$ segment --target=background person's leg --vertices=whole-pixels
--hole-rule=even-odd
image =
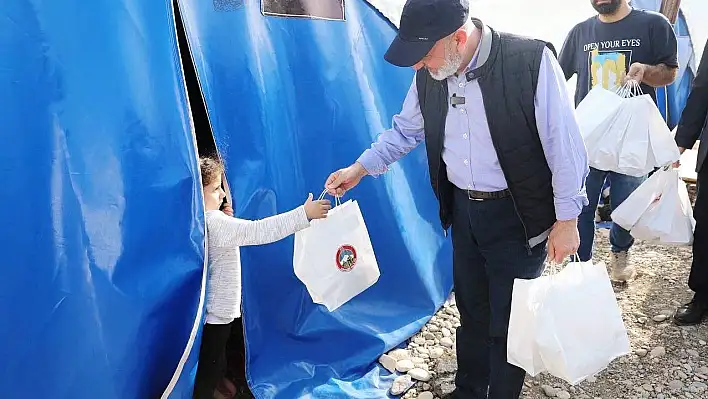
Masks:
[[[607,172],[598,170],[591,167],[586,182],[586,188],[589,204],[584,207],[578,219],[578,227],[580,238],[580,245],[578,249],[578,254],[581,261],[589,261],[592,257],[596,226],[595,221],[596,210],[603,186],[606,178]]]
[[[613,222],[610,233],[610,243],[612,248],[610,261],[611,273],[611,278],[616,281],[622,282],[629,281],[635,278],[637,273],[636,270],[629,261],[629,250],[634,243],[634,239],[628,231]],[[616,209],[646,180],[646,176],[641,177],[637,177],[611,172],[610,177],[612,188],[610,193],[610,197],[612,209]]]

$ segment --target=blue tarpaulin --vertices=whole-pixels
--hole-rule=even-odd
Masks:
[[[1,211],[0,326],[0,397],[23,397],[129,399],[191,397],[203,315],[205,234],[197,156],[179,51],[190,51],[197,71],[203,97],[218,150],[226,162],[228,183],[237,216],[256,219],[300,206],[310,191],[318,196],[329,173],[352,162],[391,122],[391,117],[398,112],[414,73],[409,69],[395,68],[382,60],[396,29],[364,0],[347,0],[342,10],[338,0],[317,0],[310,17],[295,9],[270,9],[277,1],[245,0],[178,0],[191,46],[179,50],[171,1],[145,2],[122,0],[64,1],[14,0],[0,8],[0,137],[5,147],[0,153]],[[382,271],[378,283],[334,312],[314,304],[292,269],[293,237],[268,246],[243,248],[244,306],[249,382],[258,399],[325,398],[384,398],[393,378],[375,362],[380,354],[401,343],[423,325],[447,297],[452,287],[451,248],[441,231],[422,145],[380,178],[367,178],[343,199],[358,199]],[[681,107],[688,81],[681,80],[671,104],[672,119]]]
[[[302,205],[309,191],[318,196],[330,172],[352,163],[391,122],[392,116],[398,112],[412,79],[412,70],[393,67],[382,59],[396,29],[364,0],[347,0],[343,21],[326,14],[327,19],[264,15],[260,0],[250,0],[216,8],[216,2],[180,0],[180,6],[217,146],[227,165],[227,177],[237,217],[261,218]],[[367,178],[343,199],[354,198],[359,202],[381,270],[378,283],[331,314],[311,300],[303,284],[294,276],[292,264],[293,237],[268,246],[243,248],[244,313],[249,382],[257,398],[383,398],[391,382],[390,373],[376,366],[378,356],[415,333],[446,299],[452,287],[451,249],[438,220],[438,207],[429,182],[424,147],[420,146],[382,178]]]
[[[170,1],[76,0],[54,1],[13,0],[0,6],[0,222],[0,251],[3,255],[0,270],[0,398],[39,397],[57,399],[142,399],[159,397],[170,381],[197,322],[204,268],[204,223],[200,183],[188,105],[177,49],[172,8]]]

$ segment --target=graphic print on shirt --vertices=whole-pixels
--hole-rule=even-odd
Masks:
[[[621,39],[594,43],[584,44],[584,51],[588,53],[588,63],[589,67],[588,82],[588,89],[590,90],[596,86],[599,85],[608,90],[622,86],[625,77],[632,62],[633,48],[641,47],[641,39]]]
[[[351,271],[354,267],[357,260],[357,256],[356,251],[354,247],[350,245],[343,245],[338,248],[336,256],[336,263],[339,270],[346,272]]]

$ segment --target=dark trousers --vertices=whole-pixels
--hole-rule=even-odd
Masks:
[[[241,319],[239,318],[228,324],[206,324],[203,331],[193,397],[195,399],[213,399],[215,390],[224,377],[231,379],[238,388],[246,388],[245,365],[245,351]]]
[[[708,183],[708,165],[705,169],[700,171],[698,175],[698,190],[694,208],[694,216],[696,220],[696,224],[694,233],[693,254],[693,259],[688,284],[690,289],[695,292],[695,299],[708,305],[708,187],[701,187]]]
[[[546,241],[530,249],[526,245],[524,229],[515,211],[511,198],[481,201],[470,200],[462,190],[455,191],[452,231],[454,287],[456,301],[460,314],[461,326],[457,330],[457,367],[455,399],[519,399],[525,376],[524,370],[506,363],[506,343],[514,278],[535,278],[541,275],[547,254]]]

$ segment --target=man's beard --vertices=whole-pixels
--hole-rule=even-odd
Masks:
[[[445,61],[443,65],[435,71],[428,69],[429,72],[432,78],[436,80],[441,81],[455,74],[458,70],[462,64],[463,58],[462,54],[450,48],[446,48],[445,57]]]
[[[609,3],[599,4],[596,3],[597,0],[590,0],[593,7],[599,14],[603,15],[612,14],[616,12],[619,8],[622,0],[611,0]]]

